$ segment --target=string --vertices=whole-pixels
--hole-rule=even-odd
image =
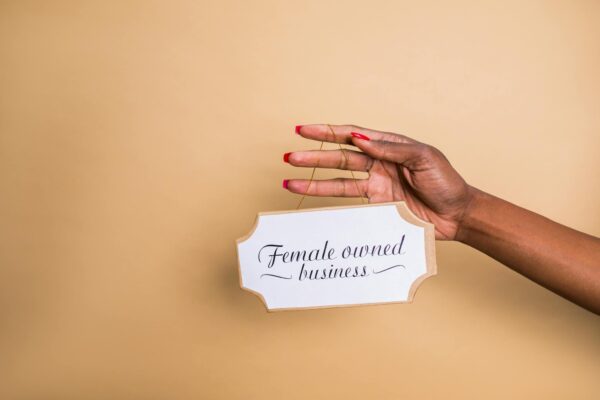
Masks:
[[[306,197],[314,178],[315,173],[317,168],[319,168],[320,158],[317,161],[317,166],[313,167],[308,186],[306,190],[300,199],[298,204],[295,210],[299,209],[305,198]],[[335,143],[336,141],[338,145],[345,160],[345,165],[349,165],[349,163],[345,150],[342,146],[337,140],[335,133],[331,126],[328,123],[327,126],[333,137]],[[362,204],[368,203],[368,201],[363,195],[358,185],[357,180],[352,170],[349,170],[357,191],[359,194]],[[319,152],[322,151],[324,145],[324,141],[321,141]]]

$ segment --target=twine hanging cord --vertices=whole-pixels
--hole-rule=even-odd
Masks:
[[[303,202],[309,190],[314,178],[315,174],[317,168],[319,168],[320,159],[318,159],[317,164],[312,170],[308,185],[305,192],[301,197],[297,206],[296,209],[299,209]],[[346,165],[349,165],[347,156],[345,151],[346,149],[338,142],[337,142],[335,133],[331,126],[328,124],[326,125],[333,136],[334,140],[338,145],[340,149],[341,153],[345,160]],[[362,204],[368,204],[368,200],[364,197],[358,185],[357,180],[352,170],[349,170],[351,175],[354,183],[356,187],[357,193],[359,193]],[[325,141],[321,141],[319,152],[323,150],[324,142]]]

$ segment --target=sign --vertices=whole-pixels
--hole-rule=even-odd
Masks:
[[[288,309],[297,309],[389,303],[411,302],[421,282],[428,277],[436,274],[434,225],[416,218],[403,201],[344,207],[331,207],[279,212],[259,212],[252,231],[237,241],[240,281],[241,288],[256,294],[270,311]]]

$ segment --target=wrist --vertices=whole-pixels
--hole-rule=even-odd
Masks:
[[[471,233],[476,229],[476,216],[484,206],[485,203],[489,197],[488,194],[472,186],[468,186],[468,197],[462,213],[457,224],[457,231],[454,240],[467,244]]]

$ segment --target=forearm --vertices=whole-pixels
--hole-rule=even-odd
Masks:
[[[559,224],[535,213],[473,188],[473,197],[463,216],[456,239],[485,253],[532,280],[562,296],[600,315],[600,239],[594,237]]]

